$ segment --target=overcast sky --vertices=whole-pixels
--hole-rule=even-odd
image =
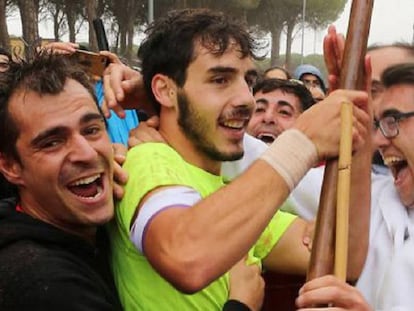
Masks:
[[[381,44],[393,43],[397,41],[407,42],[411,43],[413,39],[414,15],[414,0],[374,0],[374,7],[371,21],[370,34],[368,42],[369,45],[376,43]],[[322,53],[322,41],[326,30],[315,33],[313,30],[305,31],[305,54],[318,53]],[[343,12],[338,20],[333,23],[339,32],[346,33],[348,25],[351,3],[349,0]],[[294,47],[295,52],[301,53],[301,33],[298,33],[295,38]]]
[[[380,43],[392,43],[397,41],[412,42],[413,38],[414,16],[414,0],[374,0],[374,7],[370,31],[369,44]],[[313,30],[305,31],[305,41],[304,54],[322,53],[322,40],[326,31],[320,31],[315,33]],[[333,23],[337,28],[338,32],[346,33],[348,24],[351,0],[349,0],[343,13],[337,21]],[[21,36],[21,28],[20,21],[18,16],[13,16],[8,19],[8,28],[10,34]],[[49,38],[53,37],[50,25],[42,23],[39,30],[41,38]],[[301,34],[299,31],[296,35],[292,48],[293,52],[301,53]],[[87,35],[85,30],[85,33],[77,37],[77,41],[87,41]],[[281,53],[284,53],[285,46],[283,39]]]

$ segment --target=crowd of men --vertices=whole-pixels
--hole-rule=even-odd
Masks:
[[[333,276],[327,276],[308,281],[299,291],[296,303],[299,310],[334,310],[409,310],[414,304],[410,291],[414,286],[413,259],[414,149],[411,139],[414,125],[414,47],[402,44],[369,48],[367,66],[367,91],[329,89],[319,70],[311,65],[298,66],[293,76],[282,67],[271,67],[262,75],[255,65],[259,45],[243,24],[221,13],[205,9],[187,9],[170,12],[150,25],[138,52],[142,67],[141,73],[123,64],[114,55],[101,80],[104,100],[98,101],[96,83],[65,54],[74,52],[70,46],[57,47],[65,53],[55,53],[53,48],[38,51],[31,60],[14,60],[4,51],[0,57],[0,170],[4,187],[0,204],[0,310],[260,310],[263,298],[262,269],[305,275],[310,257],[308,232],[317,210],[324,161],[338,155],[340,136],[340,113],[343,102],[353,102],[349,253],[347,278],[355,287]],[[108,132],[118,131],[118,125],[108,126],[109,111],[125,118],[124,108],[142,109],[156,116],[131,131],[128,152],[109,138]],[[339,58],[342,37],[331,29],[325,44],[327,67],[331,78],[341,74],[330,69]],[[377,149],[389,169],[371,166],[372,155]],[[129,124],[123,134],[133,127]]]

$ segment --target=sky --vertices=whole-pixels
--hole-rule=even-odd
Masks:
[[[370,34],[367,44],[388,44],[398,41],[409,42],[413,42],[414,22],[414,0],[374,0],[374,6],[371,23]],[[305,35],[304,54],[306,55],[315,53],[322,54],[322,41],[327,29],[319,31],[305,30]],[[345,34],[348,26],[348,24],[351,1],[349,0],[343,12],[337,21],[333,22],[337,29],[337,31]],[[21,28],[19,16],[12,16],[7,20],[9,33],[17,36],[21,36]],[[39,27],[40,36],[44,38],[53,38],[51,31],[52,27],[43,21]],[[299,31],[295,37],[292,47],[292,52],[301,53],[302,47],[301,41],[302,35]],[[77,41],[87,41],[87,32],[85,31],[77,37]],[[282,37],[281,48],[282,55],[285,49],[285,41]]]
[[[411,43],[413,43],[414,21],[414,0],[374,0],[374,6],[371,19],[370,34],[368,40],[368,45],[377,44],[388,44],[401,41]],[[322,47],[323,37],[326,33],[326,29],[316,33],[312,30],[305,31],[305,42],[304,55],[315,53],[322,54]],[[349,16],[352,2],[348,0],[344,10],[338,20],[332,23],[336,27],[338,32],[345,34],[348,28]],[[292,49],[296,52],[301,53],[301,32],[296,35]],[[283,47],[283,52],[285,47]]]

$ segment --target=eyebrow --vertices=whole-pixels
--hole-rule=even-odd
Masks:
[[[218,66],[210,68],[208,70],[209,73],[233,73],[237,72],[237,69],[232,67]]]
[[[51,128],[41,132],[32,140],[30,144],[34,147],[38,145],[41,141],[49,137],[56,136],[64,135],[68,132],[68,128],[63,126],[58,126]],[[104,121],[103,117],[98,113],[86,113],[80,120],[80,125],[83,125],[89,122],[96,120]]]
[[[251,69],[246,72],[246,76],[253,76],[258,77],[258,75],[259,75],[257,70],[255,69]]]
[[[265,98],[259,98],[255,100],[256,102],[256,104],[263,104],[268,105],[269,103],[269,101]]]
[[[291,104],[288,102],[283,100],[279,100],[278,102],[277,100],[277,104],[281,106],[287,106],[291,108],[293,110],[295,110],[295,107]]]
[[[383,117],[392,116],[393,116],[402,112],[400,111],[399,110],[394,108],[389,108],[391,109],[384,110],[381,115],[382,119]]]
[[[216,66],[216,67],[209,68],[208,71],[210,73],[235,73],[239,71],[239,70],[233,67],[220,66]],[[258,71],[255,69],[249,69],[245,74],[245,76],[258,76]]]

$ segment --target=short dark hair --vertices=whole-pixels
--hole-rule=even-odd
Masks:
[[[233,18],[220,12],[216,12],[208,9],[185,9],[179,10],[171,11],[164,17],[154,21],[149,27],[146,32],[147,36],[141,45],[138,51],[138,56],[142,63],[142,71],[145,89],[156,109],[159,113],[160,106],[157,102],[152,92],[151,85],[152,78],[158,73],[164,74],[170,78],[180,87],[184,86],[186,79],[186,73],[189,65],[195,58],[194,51],[195,44],[199,39],[204,48],[208,48],[213,54],[222,55],[233,41],[240,46],[240,51],[243,57],[252,57],[257,60],[261,58],[254,53],[259,50],[259,43],[253,37],[245,25]]]
[[[97,103],[93,87],[86,73],[65,55],[60,55],[41,51],[36,53],[33,57],[27,60],[19,59],[11,62],[8,70],[0,74],[0,152],[7,157],[13,158],[18,161],[20,160],[16,147],[16,142],[19,136],[19,128],[9,111],[9,102],[12,95],[19,91],[26,92],[31,91],[40,95],[49,94],[54,95],[62,92],[67,79],[72,79],[78,82],[85,87]]]
[[[412,63],[405,63],[399,64],[389,67],[382,73],[381,80],[385,87],[388,88],[400,84],[410,84],[414,86],[414,62]]]
[[[267,73],[274,70],[278,70],[282,71],[286,75],[287,79],[291,79],[292,77],[291,73],[286,69],[280,66],[279,66],[275,65],[277,66],[272,66],[268,68],[263,72],[263,76],[266,76]]]
[[[253,95],[260,91],[264,93],[268,93],[279,89],[286,93],[296,95],[294,96],[298,97],[301,105],[302,111],[304,111],[313,105],[315,101],[312,96],[312,95],[306,86],[300,81],[289,79],[291,80],[277,79],[274,78],[270,79],[265,79],[259,82],[254,86],[253,91]]]

